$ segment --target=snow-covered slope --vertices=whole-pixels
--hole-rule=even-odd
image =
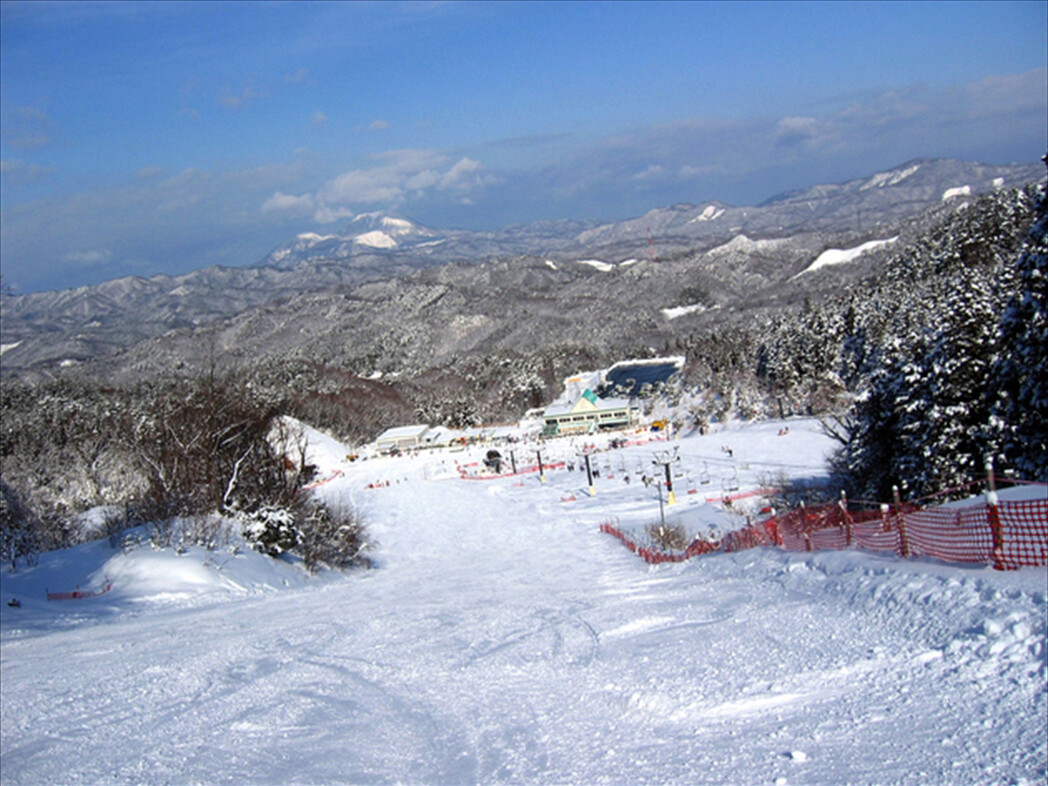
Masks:
[[[898,238],[898,236],[881,240],[871,240],[851,249],[828,249],[822,252],[811,264],[795,277],[818,270],[825,267],[853,262],[870,251],[892,245]]]
[[[327,482],[315,492],[362,511],[379,543],[374,570],[305,581],[292,565],[257,563],[255,555],[240,555],[220,568],[201,553],[140,552],[120,558],[102,544],[47,556],[36,569],[2,574],[2,596],[21,595],[21,609],[4,608],[0,630],[0,777],[4,783],[642,783],[1043,783],[1046,773],[1045,569],[1005,573],[855,552],[793,554],[761,549],[650,569],[596,526],[609,516],[633,525],[658,520],[655,489],[637,482],[665,441],[599,454],[596,497],[587,496],[585,474],[564,470],[491,480],[452,479],[454,466],[478,458],[465,453],[341,464],[339,446],[327,440],[314,455]],[[704,502],[735,482],[745,491],[775,476],[818,478],[831,445],[813,420],[736,426],[680,440],[680,471],[699,491],[667,510],[729,526],[746,515]],[[112,593],[84,600],[48,603],[35,593],[42,574],[84,584],[122,558],[151,572],[151,582],[114,580]],[[574,457],[577,446],[565,441],[546,446],[545,460]],[[517,445],[522,462],[537,447]]]

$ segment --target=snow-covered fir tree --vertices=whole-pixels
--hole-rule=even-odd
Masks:
[[[838,433],[845,443],[835,461],[838,480],[857,494],[885,500],[896,483],[912,498],[953,487],[981,476],[986,456],[1000,443],[1009,464],[1031,476],[1043,471],[1046,383],[1043,270],[1045,266],[1043,203],[1026,249],[1019,258],[1024,226],[1032,221],[1034,199],[1028,190],[985,196],[899,252],[888,264],[881,279],[870,282],[868,296],[851,300],[854,308],[843,340],[847,362],[865,365],[869,372],[855,376],[861,386],[852,410]],[[1005,310],[1004,305],[1015,285],[1022,289]],[[1011,273],[1018,257],[1020,273]]]
[[[993,371],[991,388],[994,393],[992,432],[998,441],[1005,465],[1013,468],[1022,476],[1031,480],[1048,481],[1048,185],[1041,189],[1035,210],[1035,221],[1030,230],[1026,246],[1017,263],[1017,291],[1005,309],[1000,322],[999,342],[1002,349],[1000,359]]]

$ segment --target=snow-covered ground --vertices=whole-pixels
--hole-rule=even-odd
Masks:
[[[377,542],[374,570],[306,578],[297,566],[242,551],[113,551],[105,541],[45,556],[36,568],[3,573],[0,636],[0,779],[4,783],[834,783],[1045,783],[1047,751],[1046,569],[1005,572],[858,552],[797,554],[762,548],[650,568],[597,527],[607,517],[638,527],[659,517],[655,487],[637,482],[658,452],[679,448],[679,502],[666,512],[725,527],[741,516],[706,501],[737,485],[742,492],[781,478],[819,478],[831,445],[812,420],[747,425],[599,454],[595,497],[578,469],[487,480],[459,479],[453,466],[480,457],[463,453],[345,463],[342,445],[318,440],[316,458],[327,481],[314,492],[362,511]],[[83,600],[47,602],[43,591],[99,588],[108,576],[113,591]],[[572,458],[580,444],[547,448],[545,458]],[[517,447],[522,464],[533,447]]]

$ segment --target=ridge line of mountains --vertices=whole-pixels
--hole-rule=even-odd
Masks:
[[[669,206],[621,222],[550,221],[487,232],[425,228],[401,216],[365,213],[334,234],[302,233],[248,268],[208,267],[179,276],[127,277],[70,290],[0,296],[0,369],[3,375],[42,380],[72,367],[131,378],[200,360],[200,333],[214,334],[224,350],[237,350],[246,358],[293,356],[321,363],[340,363],[360,375],[412,373],[464,354],[495,349],[531,349],[572,339],[581,328],[599,345],[661,343],[682,324],[738,318],[738,314],[849,285],[866,262],[922,216],[956,211],[980,194],[1044,179],[1043,163],[988,165],[944,159],[919,160],[843,184],[819,185],[775,196],[757,206],[735,207],[717,201]]]

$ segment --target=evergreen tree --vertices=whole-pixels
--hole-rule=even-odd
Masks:
[[[921,364],[921,373],[914,379],[908,392],[915,406],[900,431],[898,474],[907,480],[915,493],[925,494],[962,484],[980,475],[988,449],[986,433],[989,416],[988,378],[996,356],[996,315],[993,302],[993,286],[988,274],[977,269],[967,270],[952,278],[955,283],[945,301],[941,324]]]
[[[998,441],[1005,466],[1012,467],[1024,478],[1043,482],[1048,481],[1048,185],[1041,189],[1035,208],[1035,221],[1029,232],[1026,246],[1018,261],[1018,291],[1006,307],[1000,321],[999,340],[1002,352],[993,374],[993,432]]]

